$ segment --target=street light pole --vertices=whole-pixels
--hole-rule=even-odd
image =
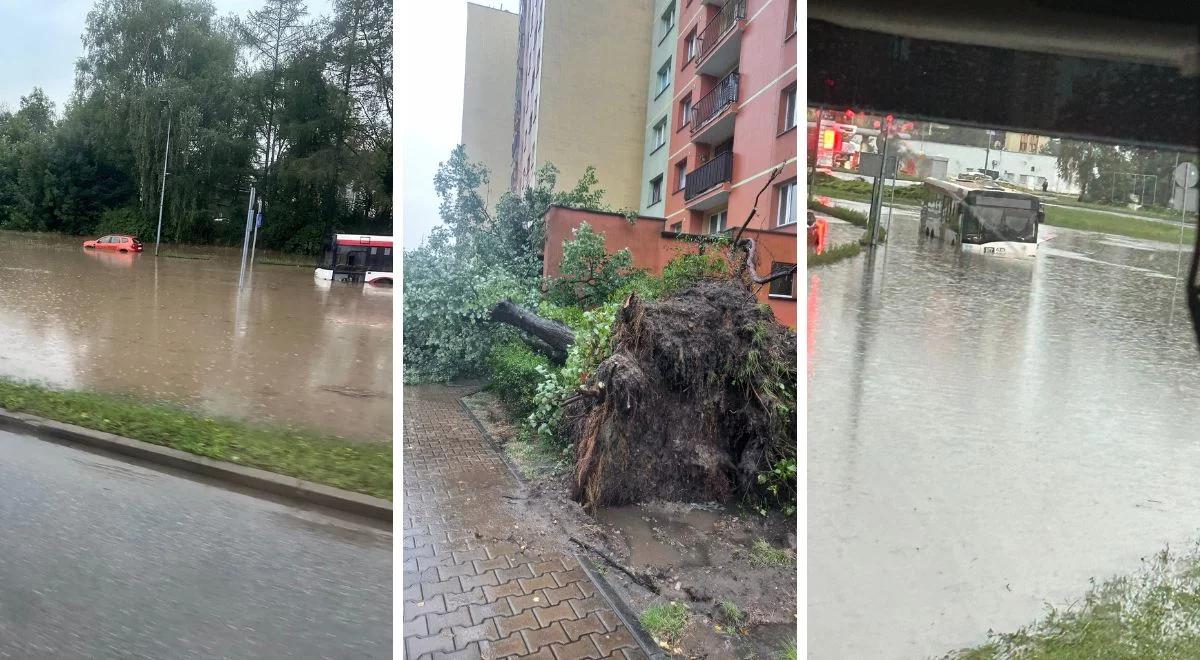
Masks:
[[[155,256],[158,257],[161,234],[164,201],[165,199],[165,185],[166,181],[172,118],[171,113],[169,100],[163,99],[167,106],[168,118],[168,128],[164,153],[163,178],[161,186],[160,197],[160,206],[156,237]]]

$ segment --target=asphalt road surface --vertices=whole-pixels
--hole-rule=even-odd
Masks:
[[[0,432],[0,658],[40,659],[309,658],[392,658],[392,533],[365,523],[250,496],[166,472],[26,436]]]

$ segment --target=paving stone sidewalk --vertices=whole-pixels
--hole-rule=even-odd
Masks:
[[[472,390],[466,387],[408,386],[404,388],[404,415],[403,638],[407,659],[526,657],[560,660],[591,658],[633,659],[646,657],[571,555],[542,548],[522,548],[521,521],[516,519],[505,496],[516,496],[520,486],[457,400]]]

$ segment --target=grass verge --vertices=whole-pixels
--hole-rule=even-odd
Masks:
[[[564,459],[562,452],[539,441],[530,441],[524,438],[524,434],[519,434],[504,443],[504,450],[525,479],[531,481],[560,474],[569,467],[568,462]]]
[[[818,254],[811,251],[807,251],[807,266],[811,268],[825,266],[856,256],[862,252],[862,242],[852,242],[836,245],[827,249],[822,253]]]
[[[689,617],[689,611],[684,605],[676,602],[654,605],[646,609],[642,614],[639,620],[642,627],[655,638],[660,645],[677,643],[680,637]]]
[[[1079,604],[1062,609],[1051,607],[1042,619],[1013,633],[993,634],[986,644],[943,656],[943,660],[995,660],[1011,658],[1034,660],[1065,660],[1165,658],[1200,658],[1200,555],[1194,550],[1186,556],[1172,556],[1168,549],[1143,562],[1143,568],[1135,575],[1114,578],[1098,585],[1094,582]]]
[[[201,260],[212,260],[215,256],[204,254],[185,254],[165,252],[161,255],[167,258]]]
[[[1172,243],[1179,242],[1180,227],[1159,222],[1123,217],[1081,208],[1045,207],[1045,225],[1113,234]],[[1184,242],[1193,243],[1195,239],[1195,228],[1189,227],[1184,230]]]
[[[284,429],[254,426],[230,420],[206,417],[164,404],[147,403],[126,397],[86,392],[54,390],[40,386],[0,379],[0,408],[34,415],[180,450],[201,456],[265,470],[390,500],[392,496],[392,443],[359,444],[324,436]]]
[[[784,549],[775,548],[762,538],[756,538],[752,545],[749,554],[749,560],[751,564],[762,566],[781,566],[786,565],[791,561],[792,557],[791,553]]]
[[[314,263],[310,260],[300,261],[302,260],[293,260],[269,258],[260,258],[255,261],[256,264],[311,268],[315,268]]]

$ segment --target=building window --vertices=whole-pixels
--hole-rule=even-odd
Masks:
[[[691,119],[691,112],[692,102],[691,95],[690,93],[682,99],[680,103],[680,113],[679,122],[681,128],[689,124]]]
[[[697,34],[696,29],[693,29],[686,38],[685,43],[685,52],[686,56],[685,63],[691,61],[695,58],[697,51]]]
[[[780,132],[786,132],[796,126],[796,94],[797,88],[795,82],[782,92],[780,103]]]
[[[671,62],[669,58],[665,64],[658,70],[656,82],[656,95],[660,94],[670,86],[671,78]]]
[[[652,133],[651,151],[652,153],[665,144],[667,136],[667,120],[664,116],[653,128]]]
[[[686,175],[687,161],[684,159],[675,164],[675,169],[677,186],[676,190],[684,190],[686,183]]]
[[[650,181],[650,199],[649,204],[652,205],[659,203],[662,199],[662,192],[663,176],[659,175]]]
[[[677,234],[682,233],[683,229],[683,222],[677,222],[671,225],[671,230]]]
[[[773,297],[796,298],[794,288],[795,284],[795,264],[782,262],[773,262],[771,272],[773,276],[778,273],[791,271],[788,275],[780,277],[771,281],[769,289],[769,296]]]
[[[708,216],[708,234],[718,234],[726,229],[727,213],[727,209],[725,209]]]
[[[788,9],[788,17],[785,37],[785,41],[796,34],[798,30],[798,23],[797,0],[789,0]]]
[[[796,223],[798,210],[796,204],[797,182],[794,180],[778,187],[778,208],[777,213],[776,226],[781,226]]]
[[[676,7],[673,1],[668,6],[666,10],[662,15],[660,19],[661,30],[660,35],[660,40],[669,34],[675,23],[675,11]]]

